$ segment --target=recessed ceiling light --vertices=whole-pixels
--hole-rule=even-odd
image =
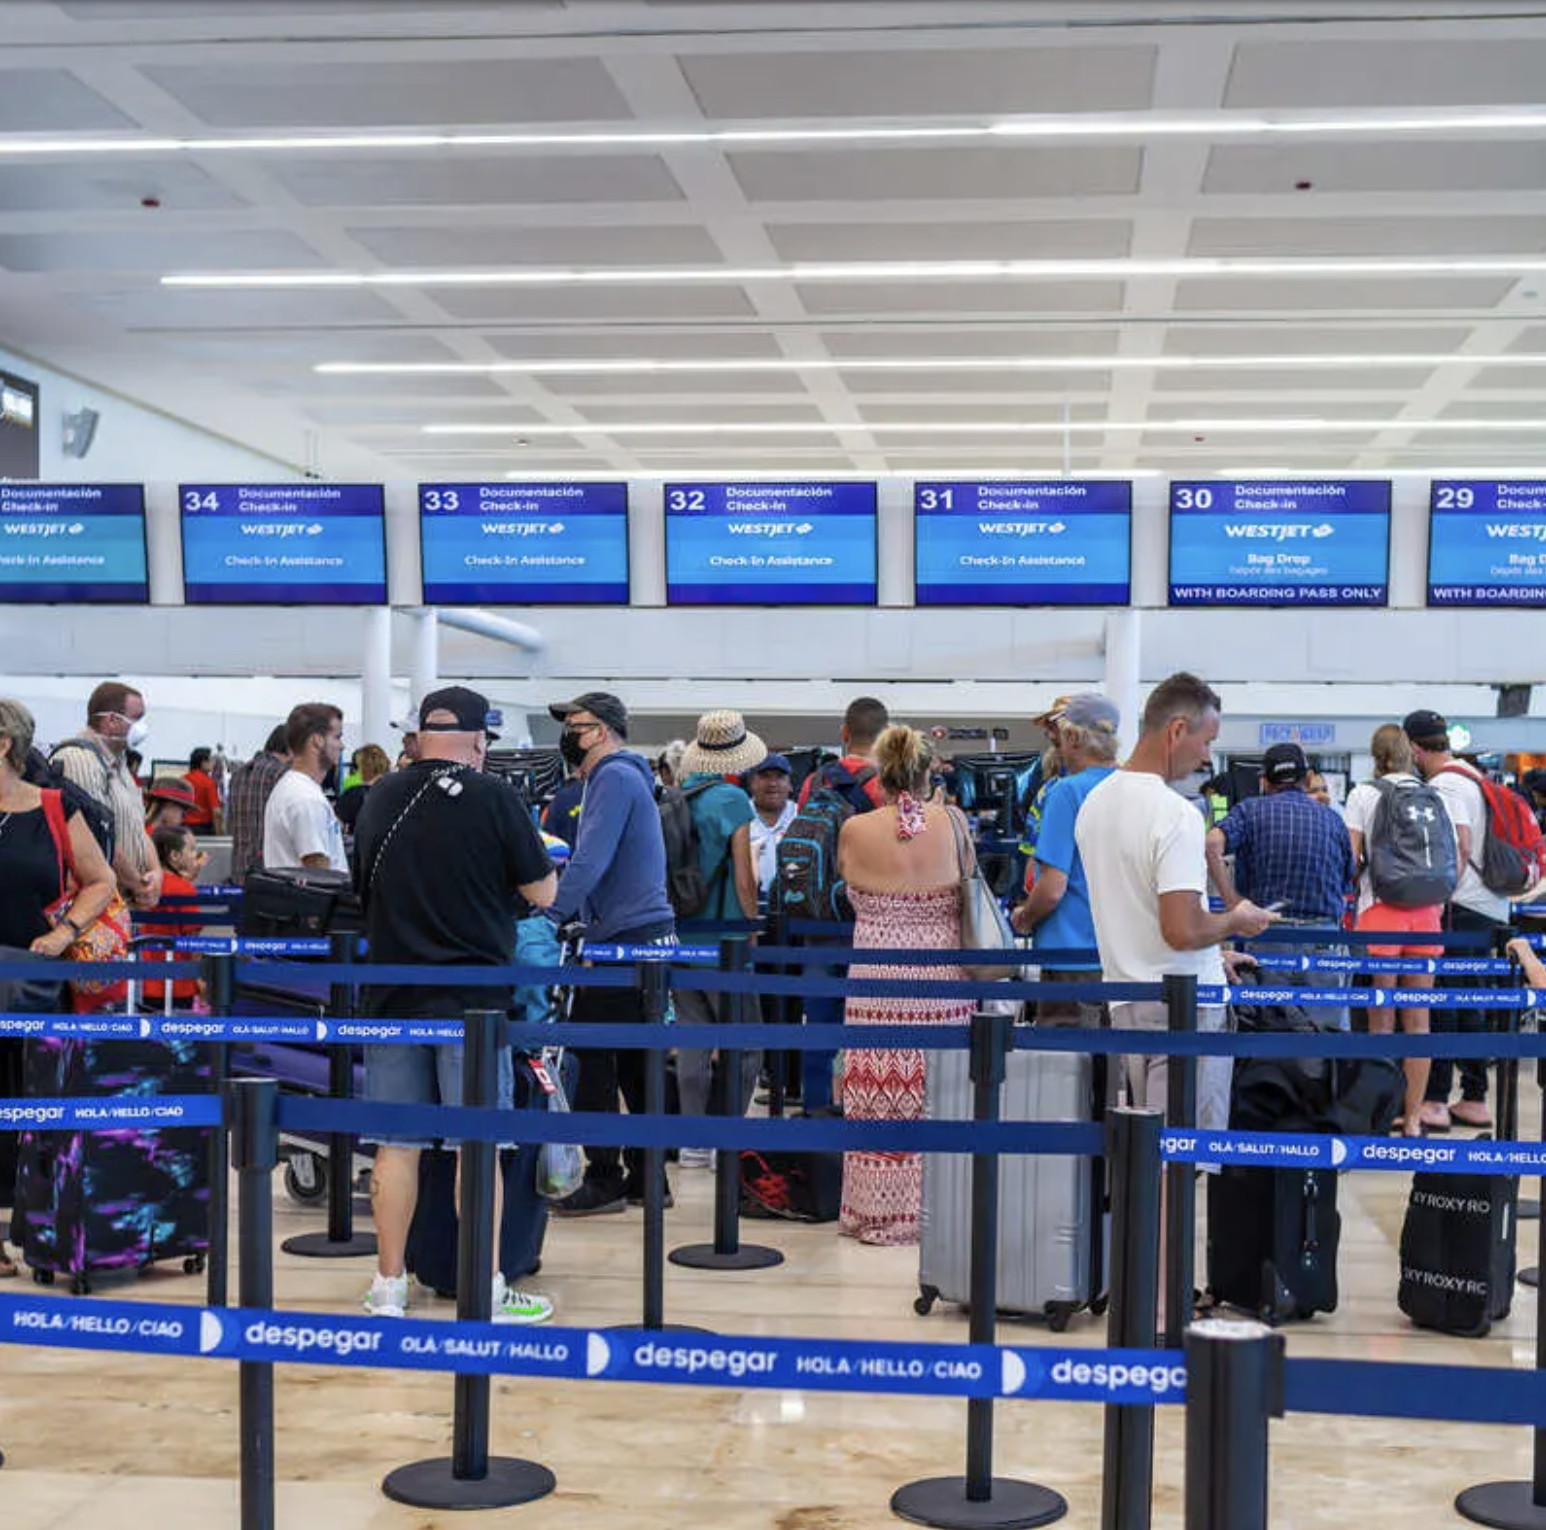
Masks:
[[[371,271],[256,271],[171,273],[160,278],[163,286],[226,289],[277,289],[347,287],[538,286],[595,285],[600,286],[836,282],[1109,279],[1136,277],[1368,277],[1394,275],[1520,275],[1546,269],[1546,255],[1491,255],[1468,257],[1270,258],[1245,257],[1121,258],[1029,260],[913,260],[841,262],[798,262],[783,266],[545,267]]]

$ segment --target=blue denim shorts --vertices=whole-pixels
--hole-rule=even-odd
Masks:
[[[463,1072],[463,1046],[459,1042],[433,1045],[368,1045],[364,1046],[365,1087],[364,1098],[369,1102],[420,1105],[462,1105]],[[508,1045],[498,1048],[497,1108],[504,1110],[513,1109],[514,1078],[512,1053]],[[434,1145],[430,1139],[402,1137],[372,1137],[365,1139],[384,1146],[426,1148]],[[458,1139],[446,1138],[444,1146],[459,1147]]]

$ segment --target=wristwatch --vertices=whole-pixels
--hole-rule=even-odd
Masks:
[[[84,934],[84,930],[70,916],[66,915],[60,922],[71,930],[76,938],[79,939]]]

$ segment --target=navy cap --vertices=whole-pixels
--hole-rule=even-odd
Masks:
[[[777,772],[792,777],[792,769],[789,761],[784,754],[776,752],[769,752],[760,763],[748,773],[754,775],[767,772]]]

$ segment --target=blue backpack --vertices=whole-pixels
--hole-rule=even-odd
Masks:
[[[837,764],[822,770],[810,795],[791,822],[778,846],[776,888],[782,909],[789,917],[838,922],[852,920],[853,912],[836,869],[838,838],[843,824],[856,813],[870,811],[874,804],[863,789],[877,774],[869,765],[853,775]]]

